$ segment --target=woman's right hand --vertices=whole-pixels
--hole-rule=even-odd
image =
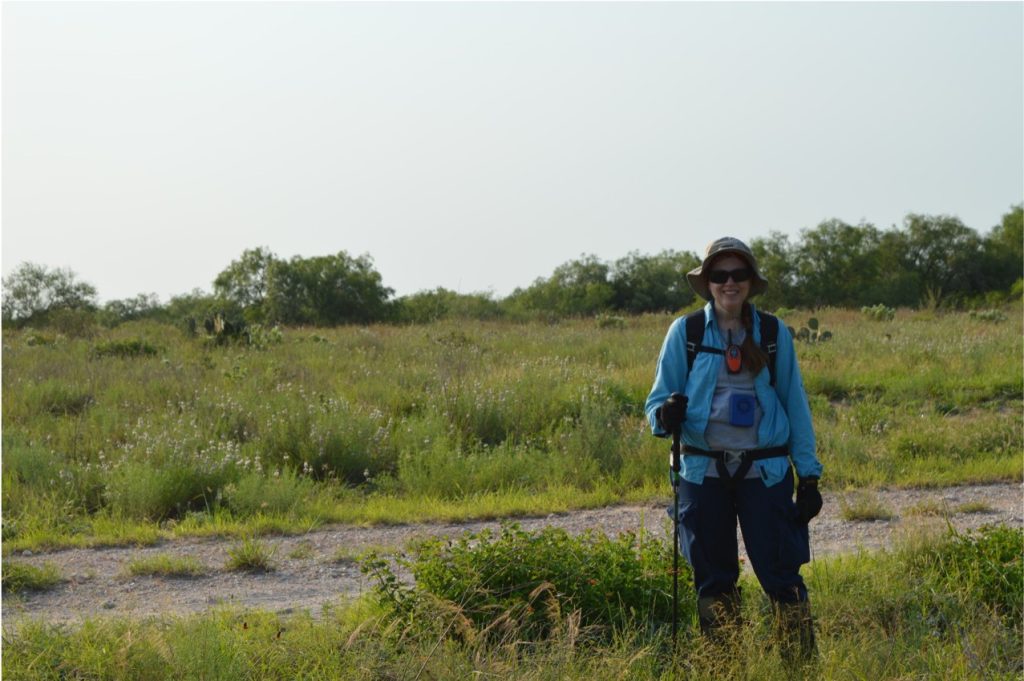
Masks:
[[[686,416],[688,397],[679,393],[673,393],[658,409],[656,414],[658,422],[662,429],[671,434],[679,432]]]

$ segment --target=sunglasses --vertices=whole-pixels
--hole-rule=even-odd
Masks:
[[[725,284],[731,278],[735,283],[739,283],[747,281],[752,277],[753,273],[752,269],[747,267],[730,270],[717,269],[709,271],[708,278],[711,283],[718,284]]]

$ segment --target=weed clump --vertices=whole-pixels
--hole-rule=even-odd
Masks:
[[[1007,621],[1019,627],[1024,619],[1024,530],[1003,526],[985,526],[975,533],[952,533],[951,541],[923,550],[917,557],[917,567],[939,593],[966,592],[969,599],[977,605],[990,607]]]
[[[3,564],[2,583],[2,590],[6,593],[14,594],[32,591],[43,591],[51,589],[64,581],[57,567],[51,563],[46,563],[41,568],[25,563],[11,562]]]
[[[226,569],[233,571],[256,572],[269,572],[275,570],[272,560],[277,547],[269,547],[256,537],[245,537],[242,541],[228,550],[229,558],[225,565]]]
[[[172,554],[161,554],[132,560],[125,570],[128,575],[137,576],[186,577],[196,577],[205,573],[205,568],[196,558],[189,556],[176,556]]]
[[[122,358],[151,357],[156,356],[159,351],[157,347],[142,339],[126,339],[122,340],[114,340],[98,343],[92,348],[91,356],[95,359],[110,357]]]
[[[884,505],[873,495],[869,493],[858,493],[840,501],[840,514],[843,519],[849,521],[870,521],[881,520],[885,521],[893,519],[895,515],[893,511]]]
[[[379,600],[401,616],[412,616],[422,608],[442,604],[444,610],[457,613],[458,629],[464,637],[546,639],[568,620],[577,629],[597,634],[631,626],[668,622],[671,618],[671,553],[666,545],[645,534],[625,533],[614,539],[594,530],[575,537],[560,528],[546,528],[532,533],[510,523],[497,532],[468,533],[453,541],[442,538],[428,539],[414,548],[414,556],[397,561],[415,575],[416,586],[408,586],[399,580],[387,561],[372,553],[363,558],[361,569],[375,580]],[[681,593],[692,589],[692,578],[688,571],[681,574]],[[682,621],[689,619],[690,598],[680,603]]]

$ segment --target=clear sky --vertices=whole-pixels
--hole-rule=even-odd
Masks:
[[[247,248],[265,245],[281,257],[370,253],[386,284],[400,295],[437,287],[504,295],[586,252],[611,261],[632,251],[697,250],[723,233],[750,239],[777,229],[794,236],[830,217],[889,228],[910,212],[954,215],[984,234],[1024,195],[1024,3],[289,3],[2,3],[2,265],[5,276],[22,260],[73,269],[107,300],[151,291],[164,298],[199,287],[209,290],[214,276]]]

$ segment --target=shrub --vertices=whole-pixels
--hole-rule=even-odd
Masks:
[[[1024,297],[1024,278],[1018,278],[1014,284],[1010,287],[1009,296],[1010,300],[1019,301]]]
[[[597,326],[601,329],[624,329],[626,325],[624,317],[603,314],[596,317]]]
[[[615,475],[622,467],[623,459],[620,423],[619,405],[597,390],[589,390],[584,392],[580,401],[580,412],[578,420],[562,422],[564,426],[559,432],[560,449],[569,460],[582,463],[591,461],[596,469],[593,473]],[[580,480],[576,483],[585,483]]]
[[[969,313],[971,318],[981,321],[996,322],[994,323],[1002,322],[1007,320],[1007,315],[999,309],[986,309],[984,310],[973,310]]]
[[[172,517],[182,517],[188,510],[205,510],[214,505],[221,490],[231,477],[232,472],[227,466],[210,462],[201,454],[176,456],[160,464],[130,461],[117,466],[112,472],[106,491],[106,497],[109,507],[118,514],[132,519],[157,521]]]
[[[52,310],[44,315],[45,324],[55,332],[69,338],[90,338],[96,335],[97,329],[95,315],[91,310],[83,309],[65,309]]]
[[[882,304],[878,304],[873,306],[865,306],[861,308],[861,312],[864,317],[873,321],[892,321],[895,317],[895,309]]]
[[[259,441],[259,448],[265,465],[284,468],[291,463],[316,479],[334,478],[351,483],[363,483],[369,478],[395,470],[398,457],[389,443],[390,423],[379,410],[355,407],[344,400],[323,396],[317,401],[281,412],[274,417],[274,427],[263,434]]]
[[[283,334],[281,328],[276,325],[268,327],[260,324],[252,324],[248,329],[248,335],[249,345],[255,349],[262,350],[274,345],[280,345],[283,341]]]
[[[121,340],[113,340],[96,344],[92,349],[92,357],[97,359],[107,357],[129,358],[138,357],[152,357],[158,354],[158,349],[147,341],[140,339],[125,339]]]
[[[36,331],[32,329],[26,329],[25,333],[23,337],[25,345],[30,347],[41,346],[47,346],[54,345],[56,341],[56,338]]]
[[[52,379],[25,387],[25,399],[28,404],[33,405],[38,412],[45,413],[55,416],[76,416],[82,413],[95,402],[91,392],[59,380]]]
[[[249,516],[259,513],[289,513],[306,498],[314,495],[314,484],[312,480],[301,476],[293,470],[287,468],[270,477],[254,472],[244,475],[235,483],[228,485],[224,491],[224,499],[228,507],[238,515]]]
[[[1009,622],[1020,627],[1024,613],[1024,530],[1003,526],[987,526],[972,534],[953,533],[950,541],[928,548],[917,558],[915,567],[940,593],[966,592],[973,605],[983,605],[993,608]]]
[[[429,539],[415,547],[413,558],[399,560],[415,576],[416,586],[407,586],[398,581],[387,562],[370,553],[361,564],[363,571],[375,579],[382,604],[396,606],[400,612],[411,612],[424,600],[439,599],[455,606],[464,621],[485,635],[514,635],[531,639],[545,638],[565,615],[577,618],[580,627],[618,628],[631,624],[665,623],[671,620],[671,553],[667,546],[646,534],[625,533],[614,539],[594,530],[575,537],[557,527],[528,532],[515,525],[504,525],[498,534],[486,530],[475,534],[467,533],[454,542],[443,538]],[[692,616],[691,598],[680,603],[683,622]],[[690,591],[692,578],[688,571],[681,575],[682,593]]]

